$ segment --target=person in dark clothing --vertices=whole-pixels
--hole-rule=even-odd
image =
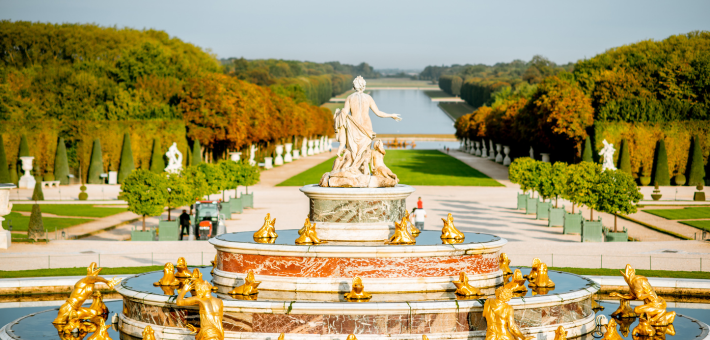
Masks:
[[[185,209],[184,209],[182,213],[179,217],[179,221],[181,228],[180,240],[184,239],[183,238],[183,235],[187,234],[189,235],[190,220],[190,216]]]

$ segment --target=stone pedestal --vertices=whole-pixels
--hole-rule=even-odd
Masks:
[[[483,158],[488,158],[488,150],[486,146],[485,140],[482,141],[482,146],[481,151],[479,156]]]
[[[502,144],[496,144],[496,154],[495,161],[498,163],[502,163],[503,161],[502,148]]]
[[[19,180],[19,188],[28,189],[34,189],[36,182],[34,178],[30,173],[33,167],[32,162],[34,158],[33,156],[24,156],[20,158],[22,162],[22,169],[25,173]]]
[[[540,156],[541,154],[541,160],[544,162],[548,162],[549,164],[550,160],[550,154],[548,153],[541,153]]]
[[[314,155],[314,141],[312,140],[308,140],[307,144],[308,146],[307,152],[306,154],[307,156],[311,156]]]
[[[293,144],[291,143],[286,143],[285,146],[285,152],[284,161],[285,163],[289,163],[293,161],[293,159],[291,155]]]
[[[293,160],[297,160],[300,159],[300,153],[298,149],[297,149],[293,151]]]
[[[282,145],[277,145],[275,150],[276,154],[276,156],[274,159],[274,165],[279,166],[284,164],[284,159],[282,155],[284,150],[284,146]]]
[[[229,154],[232,161],[238,162],[240,161],[240,157],[242,153],[240,152],[230,152]]]
[[[480,157],[482,153],[481,149],[481,145],[480,141],[475,141],[474,144],[474,155]]]
[[[109,171],[108,174],[108,184],[111,185],[115,185],[119,184],[117,182],[118,172],[116,171]]]
[[[510,156],[509,158],[510,147],[508,146],[504,146],[503,149],[505,156],[503,160],[503,165],[508,166],[512,163]]]
[[[332,152],[332,148],[333,140],[332,138],[328,138],[327,141],[327,150],[328,152]]]
[[[2,222],[5,218],[1,217],[10,213],[13,205],[9,202],[10,190],[16,187],[15,185],[10,183],[0,183],[0,249],[8,249],[11,245],[11,232],[3,229]]]
[[[301,150],[300,155],[300,157],[306,157],[308,156],[307,151],[307,140],[305,137],[302,142]]]
[[[314,154],[319,154],[321,152],[320,145],[321,141],[320,139],[316,139],[314,142],[314,146],[313,151]]]
[[[272,169],[273,167],[273,158],[271,157],[265,157],[264,160],[264,168],[267,169]]]

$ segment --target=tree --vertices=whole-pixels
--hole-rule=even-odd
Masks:
[[[628,140],[624,139],[621,142],[621,147],[619,159],[618,164],[618,169],[627,173],[630,174],[632,173],[631,166],[631,159],[629,149]]]
[[[198,165],[203,162],[202,161],[201,146],[199,140],[195,140],[193,144],[193,146],[191,154],[191,165]]]
[[[703,161],[702,149],[699,136],[695,136],[693,140],[691,151],[691,155],[689,163],[687,167],[688,179],[688,186],[696,186],[704,183],[703,178],[707,175],[705,172]]]
[[[577,164],[571,165],[567,167],[568,171],[566,193],[567,199],[573,203],[573,213],[574,211],[574,205],[585,205],[590,208],[590,220],[593,219],[593,210],[597,201],[592,191],[598,180],[599,174],[601,171],[601,166],[595,163],[583,161]]]
[[[163,174],[166,178],[167,186],[167,195],[166,206],[168,209],[168,221],[171,221],[171,209],[173,208],[190,205],[194,202],[191,189],[185,177],[180,174],[166,172]]]
[[[4,143],[1,133],[0,135],[0,183],[12,183],[12,180],[8,166],[4,145]]]
[[[224,175],[225,181],[225,190],[233,188],[235,189],[235,199],[237,196],[237,189],[239,185],[243,185],[244,180],[242,163],[240,163],[230,160],[223,160],[218,163],[218,165],[221,169]],[[225,199],[223,191],[223,202]]]
[[[551,183],[553,188],[551,193],[551,197],[555,197],[555,208],[558,208],[558,200],[559,196],[565,196],[567,187],[567,178],[569,174],[567,168],[568,167],[567,163],[561,162],[556,162],[552,165],[551,174],[550,172],[551,179]]]
[[[582,157],[582,161],[589,162],[594,162],[593,157],[593,152],[590,137],[588,137],[585,139]]]
[[[605,170],[599,174],[599,181],[593,188],[593,192],[596,199],[596,205],[597,210],[614,215],[614,232],[617,232],[617,214],[628,215],[637,211],[636,205],[643,197],[631,175],[621,170]]]
[[[69,167],[66,146],[63,137],[60,137],[58,141],[55,159],[54,168],[55,180],[59,180],[61,185],[69,185]]]
[[[656,183],[660,186],[670,186],[670,177],[668,165],[667,155],[664,138],[662,138],[658,141],[655,154],[653,168],[653,183]]]
[[[142,216],[142,223],[143,231],[145,231],[145,216],[159,216],[167,205],[167,182],[166,177],[152,172],[148,170],[140,169],[131,173],[124,181],[121,185],[122,194],[118,197],[128,203],[128,210]]]
[[[27,138],[25,134],[22,134],[19,149],[18,157],[31,156],[30,151],[28,144]]]
[[[214,194],[218,194],[225,189],[226,185],[225,177],[224,173],[218,164],[204,163],[200,163],[197,167],[205,176],[205,180],[207,185],[208,191],[207,195]]]
[[[28,238],[32,239],[35,241],[44,236],[45,232],[40,206],[37,204],[33,204],[30,218],[28,228]]]
[[[103,166],[102,153],[100,141],[98,138],[93,141],[93,145],[87,177],[87,183],[92,184],[102,184],[102,179],[100,176],[103,172]]]
[[[44,200],[44,196],[41,183],[41,177],[40,179],[38,175],[36,178],[36,183],[34,187],[32,198],[33,201],[42,201]]]
[[[127,131],[124,135],[122,147],[121,151],[121,155],[117,180],[119,184],[122,184],[123,182],[130,174],[135,168],[132,150],[131,143],[130,135]]]
[[[163,152],[162,154],[160,139],[156,137],[153,141],[153,145],[150,166],[150,171],[160,174],[163,173],[166,166],[163,157]]]
[[[189,166],[182,170],[182,174],[189,188],[192,201],[191,203],[209,194],[209,187],[206,180],[205,175],[197,166]]]
[[[248,187],[255,185],[259,182],[260,178],[260,168],[257,166],[253,166],[245,162],[241,163],[243,169],[241,173],[243,177],[242,185],[246,186],[246,192],[248,195]]]
[[[535,161],[535,173],[538,178],[537,182],[536,189],[539,195],[543,199],[543,203],[547,198],[553,197],[554,193],[554,187],[552,175],[552,166],[549,162]]]
[[[529,185],[529,180],[530,174],[535,166],[535,160],[528,157],[519,157],[512,162],[509,167],[509,178],[511,182],[515,184],[519,184],[524,193],[527,193],[528,189],[529,190],[534,188]]]

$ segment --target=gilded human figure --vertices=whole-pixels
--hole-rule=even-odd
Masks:
[[[197,333],[195,337],[196,340],[224,340],[224,331],[222,322],[223,318],[223,301],[211,295],[212,289],[211,284],[201,279],[194,279],[192,280],[187,280],[180,291],[176,300],[177,306],[186,306],[199,305],[200,325],[199,330],[191,326],[192,331]],[[187,298],[185,297],[186,293],[194,289],[195,296]]]
[[[535,336],[530,336],[526,337],[519,328],[514,319],[514,312],[512,307],[507,302],[512,298],[513,294],[511,290],[505,287],[499,287],[495,292],[495,298],[487,299],[484,305],[483,312],[483,316],[486,320],[487,326],[485,340],[532,340]]]
[[[98,275],[103,268],[97,268],[97,264],[92,262],[87,269],[87,276],[81,279],[76,283],[70,296],[66,301],[59,309],[58,314],[53,323],[56,324],[65,324],[72,319],[89,319],[101,314],[101,311],[94,309],[82,306],[88,298],[94,296],[95,283],[101,282],[112,288],[121,280],[118,278],[107,280]]]

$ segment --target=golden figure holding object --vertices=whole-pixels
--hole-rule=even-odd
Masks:
[[[121,281],[115,277],[109,281],[97,275],[103,270],[97,267],[96,263],[92,262],[87,269],[87,276],[81,279],[76,283],[70,296],[66,301],[59,309],[57,318],[52,322],[55,324],[65,324],[74,318],[81,319],[89,319],[95,316],[99,315],[98,311],[88,308],[82,306],[89,297],[93,296],[95,287],[95,283],[100,282],[105,283],[108,287],[112,288]]]
[[[474,287],[468,283],[469,280],[465,272],[463,270],[460,274],[458,281],[452,281],[456,288],[455,294],[466,297],[473,296],[479,296],[483,295],[478,288]]]
[[[94,332],[87,340],[112,340],[108,334],[107,330],[112,326],[110,325],[105,325],[104,319],[100,318],[97,325],[96,329]]]
[[[499,266],[504,275],[508,275],[513,273],[509,266],[511,261],[506,253],[501,253],[500,255],[499,262]]]
[[[156,340],[155,336],[154,335],[154,331],[149,324],[144,329],[142,333],[143,338],[141,339],[144,340]]]
[[[422,340],[429,340],[429,339],[426,335],[422,335]]]
[[[555,286],[554,281],[550,280],[548,274],[547,265],[538,258],[534,258],[532,264],[532,269],[530,273],[527,277],[531,287],[550,288]]]
[[[511,281],[505,284],[504,287],[511,290],[513,292],[527,292],[527,287],[525,286],[525,282],[526,280],[519,269],[516,269],[513,273],[511,277]]]
[[[386,244],[398,245],[407,244],[416,244],[416,240],[411,234],[408,227],[408,222],[406,216],[402,218],[401,222],[395,222],[395,230],[394,235],[390,237]]]
[[[451,213],[449,213],[446,219],[442,218],[444,225],[442,231],[441,239],[450,239],[463,240],[465,239],[465,235],[457,229],[454,225],[454,221],[453,217]]]
[[[600,340],[624,340],[619,334],[617,330],[617,324],[615,319],[611,318],[606,326],[606,331],[602,339]]]
[[[275,231],[275,218],[273,219],[270,218],[270,213],[267,214],[264,220],[264,223],[261,228],[254,233],[253,238],[255,239],[274,238],[274,239],[278,237],[278,235]]]
[[[258,289],[256,288],[260,285],[261,281],[256,281],[254,275],[253,270],[249,270],[247,275],[243,284],[235,288],[228,293],[231,295],[241,295],[248,296],[258,294]]]
[[[410,233],[415,237],[421,233],[421,229],[420,231],[413,223],[412,224],[410,218],[410,214],[409,212],[405,210],[405,218],[408,224],[410,229]]]
[[[486,320],[487,326],[485,340],[531,340],[535,338],[534,336],[525,336],[515,322],[514,317],[513,308],[508,303],[514,293],[511,290],[504,287],[499,287],[495,292],[495,298],[487,299],[484,304],[483,311],[483,316]]]
[[[322,243],[322,242],[318,237],[316,233],[316,223],[311,223],[308,217],[305,220],[304,226],[299,230],[299,237],[295,241],[296,244],[312,244],[316,245]]]
[[[177,263],[175,267],[177,270],[175,277],[180,278],[189,278],[192,276],[188,268],[187,267],[186,261],[184,257],[179,257],[177,261]]]
[[[172,263],[169,262],[164,265],[163,273],[163,277],[157,282],[153,283],[154,286],[176,286],[180,284],[179,280],[175,276],[175,272],[174,274],[175,269]]]
[[[364,292],[364,286],[360,277],[358,275],[353,279],[351,291],[345,294],[345,299],[353,301],[366,301],[371,299],[372,295],[368,293]]]
[[[211,295],[212,288],[211,284],[201,279],[195,279],[186,281],[179,293],[175,303],[179,306],[199,305],[200,325],[199,331],[194,327],[188,327],[193,331],[197,331],[195,338],[197,340],[224,340],[224,331],[222,322],[223,316],[223,303],[221,299],[216,298]],[[186,293],[194,288],[197,296],[185,298]]]
[[[634,270],[631,266],[627,264],[625,270],[621,272],[629,287],[629,294],[622,294],[614,292],[609,295],[611,297],[620,297],[620,308],[612,314],[612,316],[624,313],[623,306],[624,303],[632,300],[642,300],[645,304],[634,307],[634,311],[637,315],[646,314],[649,322],[653,326],[665,326],[673,323],[676,313],[666,311],[666,304],[665,300],[657,295],[645,276],[636,275]]]
[[[555,331],[555,335],[554,340],[567,340],[567,333],[564,328],[563,326],[559,326]]]

